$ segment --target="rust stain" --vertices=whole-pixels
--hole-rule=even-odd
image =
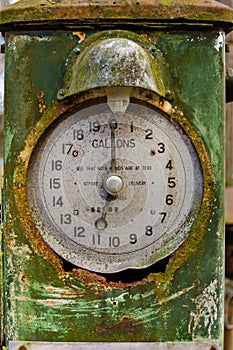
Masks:
[[[80,44],[83,40],[84,41],[86,34],[83,32],[76,31],[72,33],[74,34],[73,35],[80,37],[79,38],[79,42]]]
[[[40,91],[37,95],[38,100],[38,104],[39,112],[42,113],[43,113],[46,108],[46,104],[44,100],[44,95],[45,95],[44,91]]]
[[[73,269],[72,274],[72,275],[76,277],[86,285],[89,286],[100,286],[105,289],[103,290],[120,289],[125,289],[126,287],[130,287],[139,285],[143,284],[148,280],[146,279],[142,279],[144,280],[130,283],[122,283],[121,281],[117,282],[107,282],[105,277],[101,276],[97,274],[86,270],[78,269]]]
[[[101,325],[97,327],[96,328],[96,332],[102,336],[107,335],[110,333],[114,333],[118,334],[120,332],[125,332],[129,331],[129,332],[137,334],[143,331],[144,331],[144,327],[143,323],[136,320],[132,318],[127,317],[123,317],[123,319],[119,322],[115,324],[108,326]]]
[[[141,37],[144,39],[148,39],[148,35],[146,34],[141,34]]]

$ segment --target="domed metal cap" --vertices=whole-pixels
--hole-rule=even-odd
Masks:
[[[168,94],[170,87],[169,75],[166,63],[160,51],[154,46],[143,47],[140,42],[142,37],[129,32],[113,31],[112,33],[113,37],[101,39],[103,33],[96,38],[95,33],[90,39],[90,46],[87,41],[83,53],[80,45],[80,52],[75,48],[66,61],[65,67],[65,71],[57,97],[60,100],[83,91],[94,88],[116,86],[135,87],[139,87],[151,90],[164,97]],[[94,35],[96,39],[93,43]],[[123,37],[116,37],[120,35]]]

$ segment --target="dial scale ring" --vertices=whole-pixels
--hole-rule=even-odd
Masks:
[[[124,112],[112,111],[108,104],[96,101],[95,105],[85,107],[67,116],[62,116],[48,128],[33,152],[29,166],[27,192],[29,205],[34,220],[43,238],[56,253],[77,266],[98,272],[115,272],[128,268],[143,268],[172,253],[187,237],[201,207],[203,191],[203,182],[201,166],[197,153],[190,139],[178,123],[165,114],[149,105],[143,105],[138,102],[130,102]]]

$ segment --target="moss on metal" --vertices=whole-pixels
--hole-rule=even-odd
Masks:
[[[136,33],[145,47],[152,44],[163,54],[168,68],[167,79],[172,81],[170,102],[146,90],[134,89],[132,96],[152,104],[170,115],[181,124],[192,140],[200,157],[204,176],[204,194],[201,214],[187,240],[171,257],[165,272],[151,274],[131,283],[107,282],[103,276],[79,269],[66,272],[61,261],[44,242],[33,221],[27,204],[26,189],[27,168],[34,148],[43,133],[56,118],[62,118],[63,113],[88,100],[104,97],[104,89],[94,89],[57,101],[56,97],[60,84],[65,60],[81,40],[75,31],[6,33],[7,55],[6,126],[5,197],[5,255],[7,283],[5,287],[8,312],[5,321],[8,340],[66,341],[159,341],[199,341],[205,339],[221,339],[222,328],[221,323],[221,280],[223,273],[219,261],[223,261],[223,188],[224,170],[223,165],[224,75],[222,33],[216,30],[203,33],[192,31],[188,33],[150,31],[143,28]],[[16,62],[21,62],[24,70],[19,70]],[[208,298],[211,298],[212,309],[208,308]],[[84,32],[86,37],[92,33]]]
[[[129,31],[119,30],[113,30],[111,31],[104,31],[82,38],[66,59],[62,80],[57,97],[59,100],[63,100],[72,95],[94,88],[106,86],[119,86],[142,87],[157,92],[160,96],[169,97],[172,89],[167,65],[162,54],[156,46],[141,36]],[[82,35],[78,32],[77,35]]]

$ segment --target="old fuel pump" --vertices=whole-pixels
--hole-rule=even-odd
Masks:
[[[6,46],[4,218],[3,240],[2,345],[11,350],[42,349],[131,349],[222,350],[224,297],[223,286],[224,217],[223,212],[224,169],[224,120],[225,86],[224,47],[225,34],[233,25],[233,9],[211,0],[203,1],[137,1],[22,0],[1,11],[0,30],[4,33]]]

